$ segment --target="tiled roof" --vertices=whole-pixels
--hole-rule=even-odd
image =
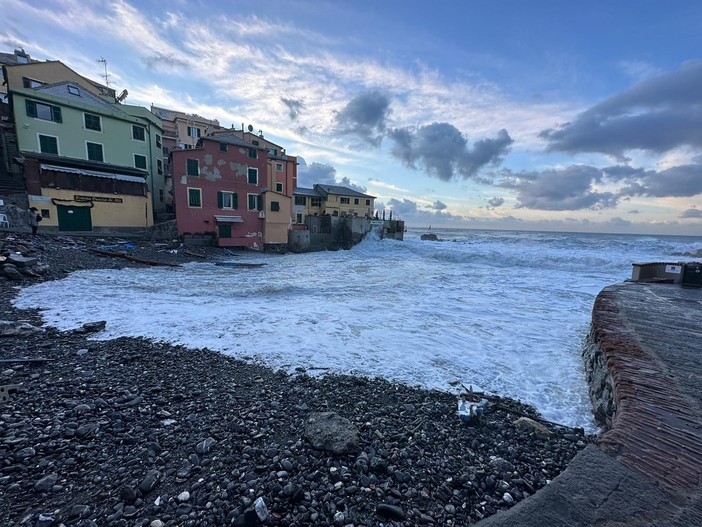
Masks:
[[[231,144],[249,148],[255,148],[259,150],[265,150],[265,148],[259,146],[253,145],[247,142],[233,134],[229,135],[221,135],[217,135],[209,136],[205,136],[200,139],[216,141],[217,142]]]
[[[334,185],[320,184],[315,184],[315,189],[320,189],[323,193],[336,195],[347,196],[370,198],[374,198],[375,197],[357,191],[346,187]]]
[[[311,188],[296,187],[293,191],[293,195],[301,196],[318,197],[323,197],[315,188],[309,189]]]
[[[124,113],[121,109],[105,101],[92,93],[79,84],[67,81],[60,82],[46,85],[35,88],[31,91],[60,98],[107,111],[118,113]],[[69,86],[78,88],[78,94],[70,93]]]

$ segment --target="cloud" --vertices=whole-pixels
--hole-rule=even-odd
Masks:
[[[500,197],[493,197],[488,200],[488,208],[491,209],[496,208],[504,204],[505,200],[504,198]]]
[[[319,163],[311,163],[309,166],[304,159],[298,157],[299,166],[298,167],[298,186],[305,188],[312,188],[315,184],[343,186],[362,193],[367,193],[367,188],[354,183],[347,177],[338,178],[336,169],[331,165]]]
[[[305,108],[303,101],[286,98],[281,97],[280,100],[288,109],[288,114],[291,120],[296,120],[300,113],[301,109]]]
[[[390,99],[384,94],[378,91],[372,91],[357,95],[340,111],[336,115],[335,119],[337,127],[337,133],[354,135],[365,142],[374,146],[379,146],[385,133],[387,125],[387,119],[390,112]]]
[[[467,141],[461,132],[450,123],[434,123],[425,126],[398,128],[389,131],[388,136],[394,143],[391,154],[412,169],[425,169],[429,175],[448,182],[457,176],[467,179],[475,177],[482,168],[490,164],[497,165],[508,151],[513,141],[505,129],[500,130],[495,139],[485,139],[478,141],[470,148]]]
[[[660,75],[639,82],[629,89],[606,99],[578,115],[575,120],[555,128],[542,131],[539,136],[547,141],[547,150],[571,153],[598,152],[624,159],[627,151],[639,149],[657,153],[661,153],[683,146],[702,147],[702,62],[692,61],[685,64],[677,71]]]
[[[551,169],[539,172],[528,172],[514,173],[505,169],[501,174],[502,178],[496,185],[516,191],[517,208],[560,211],[565,210],[598,209],[616,207],[618,197],[610,192],[598,192],[592,188],[595,183],[602,181],[603,176],[602,171],[594,167],[583,165],[572,165],[561,169]]]
[[[172,53],[156,52],[143,58],[144,61],[150,69],[156,70],[164,67],[169,69],[188,68],[188,63]]]
[[[429,205],[428,204],[428,208],[432,208],[431,209],[440,211],[446,209],[448,205],[438,200]]]
[[[680,214],[679,218],[687,219],[692,218],[702,218],[702,210],[693,208],[686,210]]]
[[[627,184],[619,190],[622,196],[677,197],[691,197],[702,193],[702,164],[692,164],[672,167],[662,171],[638,169],[627,166],[620,166],[608,167],[603,169],[604,174],[614,180]]]

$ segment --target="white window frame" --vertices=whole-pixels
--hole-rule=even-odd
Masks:
[[[93,141],[87,141],[86,139],[85,143],[86,153],[86,160],[98,162],[105,162],[106,157],[105,155],[105,151],[104,144]],[[102,161],[91,160],[89,156],[88,148],[88,144],[93,144],[102,146],[101,147],[102,157]]]
[[[197,138],[201,137],[201,131],[198,127],[188,126],[187,129],[187,136],[190,137]]]
[[[84,130],[97,133],[103,133],[102,118],[101,116],[90,112],[83,112],[83,126]],[[99,125],[99,130],[96,130],[91,128],[87,128],[86,123],[86,116],[88,115],[99,118],[98,119]]]
[[[146,136],[147,134],[146,127],[137,124],[133,124],[132,127],[132,140],[138,141],[141,142],[146,142]],[[144,138],[145,139],[139,139],[134,137],[134,131],[136,128],[140,128],[143,130]]]
[[[202,209],[203,205],[202,194],[202,189],[197,187],[186,187],[186,191],[187,203],[188,208],[197,208]],[[199,206],[191,205],[190,202],[190,192],[191,190],[195,190],[199,192],[200,198],[199,200],[200,204]]]
[[[37,138],[38,152],[43,153],[41,149],[41,142],[40,137],[42,136],[54,138],[56,140],[57,150],[57,154],[55,155],[60,155],[60,149],[59,138],[60,137],[49,134],[43,133],[37,133]]]
[[[276,163],[276,171],[278,172],[282,172],[283,170],[283,164],[281,163]]]
[[[137,168],[144,170],[148,170],[148,157],[142,154],[138,154],[134,153],[133,156],[134,163],[134,167]],[[136,161],[137,156],[138,157],[144,158],[144,168],[138,167]]]
[[[247,183],[250,184],[258,185],[259,183],[259,172],[258,168],[252,167],[248,167],[247,165]],[[249,180],[249,171],[251,170],[255,170],[256,172],[256,181],[255,183],[251,183]]]
[[[80,90],[78,87],[74,86],[69,84],[70,85],[67,85],[68,92],[73,95],[77,95],[79,96],[81,95]]]
[[[247,210],[250,211],[258,211],[258,198],[259,194],[255,193],[247,193]],[[255,199],[254,200],[255,205],[254,208],[251,208],[251,199],[252,195]]]
[[[235,210],[233,206],[234,202],[233,195],[234,197],[235,192],[229,191],[220,191],[222,196],[222,209],[231,210]],[[228,195],[230,203],[228,207],[225,204],[225,195]]]

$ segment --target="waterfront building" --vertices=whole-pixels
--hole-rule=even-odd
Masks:
[[[294,189],[294,203],[293,212],[296,224],[304,224],[306,216],[320,216],[324,215],[337,216],[354,216],[372,218],[374,213],[374,203],[375,197],[343,186],[322,184],[316,184],[311,188],[298,187]]]

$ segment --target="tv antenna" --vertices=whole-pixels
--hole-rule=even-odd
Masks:
[[[104,73],[103,78],[104,76],[106,86],[109,87],[110,83],[109,79],[110,75],[108,74],[107,65],[107,60],[102,57],[100,59],[96,59],[98,63],[102,63],[104,66]]]

